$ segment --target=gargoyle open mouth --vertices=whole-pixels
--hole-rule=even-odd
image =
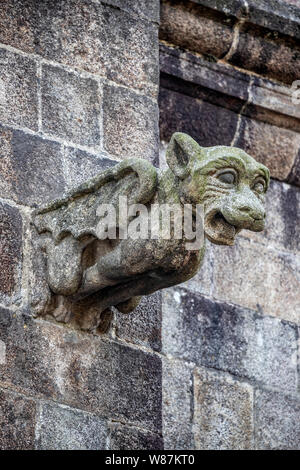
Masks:
[[[241,230],[228,222],[220,211],[213,210],[209,212],[205,217],[205,221],[204,225],[205,229],[205,233],[208,239],[213,243],[223,245],[233,245],[235,237]]]

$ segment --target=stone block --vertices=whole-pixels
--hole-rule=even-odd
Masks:
[[[145,431],[137,428],[119,424],[113,423],[110,426],[110,443],[109,450],[126,450],[130,451],[137,450],[161,450],[164,448],[163,444],[163,440],[160,435]]]
[[[65,328],[43,320],[33,320],[28,316],[19,314],[15,315],[3,308],[0,313],[0,339],[6,343],[6,365],[0,365],[0,381],[28,394],[58,401],[66,405],[86,411],[98,416],[105,417],[161,433],[161,382],[162,378],[161,361],[158,356],[111,341]]]
[[[126,341],[148,347],[156,351],[161,351],[161,296],[160,291],[149,296],[143,297],[138,307],[132,312],[127,314],[116,312],[114,323],[117,337],[125,340]]]
[[[203,101],[181,93],[162,88],[159,96],[160,118],[160,131],[161,139],[168,142],[174,132],[185,132],[195,139],[201,146],[227,145],[231,145],[236,131],[238,120],[237,114],[229,109],[214,105],[207,101]]]
[[[164,314],[163,319],[163,348],[166,353],[211,368],[222,370],[243,378],[256,382],[271,385],[285,391],[297,392],[297,331],[295,326],[275,318],[260,316],[255,312],[194,295],[183,289],[176,288],[173,295],[163,307]]]
[[[300,141],[300,137],[298,133],[291,130],[278,127],[261,121],[257,121],[246,117],[242,117],[238,136],[235,142],[236,146],[242,148],[256,159],[267,166],[270,170],[272,176],[277,179],[285,181],[288,178],[296,158],[299,149]]]
[[[145,18],[151,21],[159,22],[160,10],[160,4],[159,0],[139,0],[138,2],[135,0],[103,0],[109,4],[120,8],[120,9],[141,17],[141,18]]]
[[[195,4],[194,2],[179,0],[164,0],[161,5],[160,39],[161,39],[185,49],[220,58],[226,55],[230,48],[234,36],[233,29],[234,19],[213,11],[200,5]]]
[[[8,204],[0,203],[0,263],[1,267],[0,272],[0,298],[2,303],[6,301],[9,303],[12,299],[16,300],[20,287],[22,267],[22,234],[23,228],[22,219],[18,209],[10,206]]]
[[[35,432],[36,410],[35,401],[9,391],[0,389],[0,450],[34,450]]]
[[[249,95],[248,91],[251,77],[246,73],[236,69],[224,62],[214,62],[209,59],[181,49],[164,44],[160,44],[160,67],[161,71],[160,86],[166,88],[181,92],[199,99],[211,100],[213,104],[223,106],[239,112],[246,100],[248,102]]]
[[[61,147],[58,143],[22,132],[13,130],[0,126],[0,144],[1,148],[0,169],[0,196],[12,199],[19,203],[32,206],[43,204],[60,196],[64,193],[65,186],[62,168],[62,160]]]
[[[158,112],[157,105],[150,98],[139,95],[130,90],[124,88],[104,85],[103,100],[103,118],[104,140],[104,147],[106,151],[120,158],[136,157],[143,158],[153,161],[158,155]]]
[[[299,5],[298,0],[261,0],[258,2],[255,0],[248,0],[248,12],[249,20],[254,23],[289,36],[299,39],[300,35],[299,24],[299,13],[297,8],[290,5],[293,3]]]
[[[273,386],[285,391],[297,392],[297,331],[295,326],[275,318],[257,315],[257,313],[224,304],[220,304],[203,298],[196,312],[202,323],[202,354],[201,363],[207,367],[214,368],[229,372],[235,376],[244,377],[255,382],[263,383],[269,386]]]
[[[223,376],[203,369],[199,369],[195,372],[194,381],[194,426],[195,448],[199,450],[248,450],[252,448],[253,424],[253,392],[252,387],[247,384],[238,382],[231,377]]]
[[[289,175],[288,180],[290,183],[295,185],[300,186],[300,150],[297,155],[293,166]]]
[[[214,281],[214,296],[219,299],[257,310],[266,314],[299,324],[300,320],[300,302],[299,295],[300,281],[299,277],[300,267],[299,259],[293,255],[275,251],[245,240],[240,239],[233,248],[215,246]]]
[[[300,6],[299,5],[299,0],[285,0],[286,2],[292,5]]]
[[[229,2],[225,2],[218,0],[193,0],[195,2],[221,12],[227,15],[233,15],[237,18],[247,18],[249,22],[259,25],[263,27],[267,27],[271,30],[280,32],[286,35],[298,38],[300,33],[299,28],[299,17],[297,9],[290,5],[299,5],[299,0],[260,0],[258,3],[257,0],[247,0],[246,4],[244,0],[230,0]]]
[[[252,80],[251,79],[250,99],[245,112],[248,116],[249,107],[251,111],[251,105],[254,105],[254,109],[253,116],[264,121],[272,123],[272,120],[279,127],[288,128],[299,132],[300,124],[299,126],[300,111],[299,106],[292,101],[292,93],[293,91],[289,85],[283,85],[282,83],[259,76],[251,76]]]
[[[195,450],[194,443],[194,437],[191,423],[187,423],[181,422],[182,423],[173,422],[165,425],[164,438],[164,450],[179,450],[177,451],[185,450]]]
[[[212,293],[213,285],[213,280],[214,258],[214,245],[208,241],[206,244],[206,252],[204,258],[203,264],[195,276],[189,280],[181,284],[181,287],[188,289],[195,293],[203,294],[208,296]]]
[[[201,324],[198,320],[195,306],[195,302],[198,302],[197,297],[190,292],[179,288],[170,288],[162,292],[162,351],[168,355],[196,363],[198,363],[201,357],[202,345]]]
[[[95,176],[110,167],[118,163],[117,161],[111,160],[105,156],[92,154],[72,147],[65,147],[64,155],[65,165],[65,175],[68,187],[70,188],[74,188]]]
[[[37,90],[38,81],[37,78],[37,67],[35,61],[24,56],[10,52],[0,48],[0,119],[2,123],[24,127],[34,130],[38,129]]]
[[[287,37],[277,31],[272,31],[268,29],[260,28],[250,23],[246,22],[240,29],[239,34],[239,38],[237,47],[229,62],[241,68],[253,71],[260,75],[267,76],[278,80],[284,83],[290,84],[299,78],[300,68],[300,50],[298,41],[289,37]]]
[[[100,114],[100,93],[97,82],[90,78],[84,78],[77,75],[49,65],[44,65],[42,69],[42,128],[45,133],[83,145],[88,146],[96,146],[100,144],[99,114]]]
[[[223,13],[226,15],[233,15],[238,18],[245,15],[246,10],[244,0],[231,0],[230,2],[226,3],[222,1],[218,0],[193,0],[194,2],[205,6]]]
[[[40,406],[37,423],[36,436],[36,448],[39,450],[106,450],[108,431],[106,421],[98,417],[77,409],[70,408],[62,405],[52,403],[42,402]]]
[[[120,84],[135,88],[155,96],[157,92],[159,76],[158,59],[158,44],[157,25],[137,17],[103,2],[91,2],[87,0],[72,0],[58,4],[53,0],[47,0],[40,2],[33,0],[26,0],[22,2],[15,0],[9,0],[1,6],[0,21],[0,42],[4,43],[26,52],[38,54],[46,59],[103,76]],[[142,5],[139,1],[135,9],[140,9]]]
[[[299,400],[276,392],[271,392],[258,389],[255,393],[255,423],[256,449],[261,450],[300,450],[300,404]]]
[[[165,450],[186,450],[194,448],[192,428],[193,410],[193,392],[192,367],[181,361],[169,358],[163,359],[163,430]]]

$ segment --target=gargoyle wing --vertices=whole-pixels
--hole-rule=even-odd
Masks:
[[[63,199],[56,200],[34,212],[34,225],[39,233],[47,232],[52,234],[53,241],[58,242],[68,234],[72,234],[75,239],[79,239],[86,235],[94,235],[97,239],[96,229],[100,218],[97,214],[98,207],[102,204],[112,204],[117,211],[119,203],[119,196],[127,196],[128,200],[128,204],[145,204],[150,201],[156,192],[157,184],[157,171],[154,166],[145,160],[132,158],[125,160],[101,173],[84,183],[74,190],[70,191]]]

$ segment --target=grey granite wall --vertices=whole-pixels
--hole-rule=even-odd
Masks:
[[[269,220],[264,234],[243,233],[234,249],[209,245],[205,262],[199,274],[186,284],[145,298],[135,312],[125,315],[116,312],[110,331],[96,337],[54,321],[33,318],[29,305],[29,292],[34,286],[38,302],[40,282],[31,245],[30,216],[33,208],[54,198],[123,158],[134,155],[158,163],[159,0],[69,0],[65,1],[9,0],[1,3],[0,16],[0,449],[300,449],[299,345],[300,303],[300,241],[299,106],[292,104],[290,86],[299,72],[299,10],[283,1],[261,2],[238,0],[222,2],[216,0],[162,1],[160,32],[160,121],[161,145],[160,164],[164,165],[164,145],[174,131],[188,131],[201,145],[232,144],[243,147],[270,167],[273,178],[267,201]]]
[[[0,5],[0,319],[0,449],[162,449],[162,389],[161,330],[160,297],[156,295],[145,301],[134,315],[127,317],[116,317],[113,326],[106,335],[93,336],[73,330],[59,323],[33,318],[28,299],[30,287],[34,287],[39,301],[38,279],[32,277],[36,253],[31,251],[29,220],[33,208],[63,194],[67,190],[125,157],[136,156],[156,161],[158,153],[158,112],[157,99],[159,75],[158,47],[159,1],[100,1],[70,0],[66,1],[8,0]]]
[[[160,33],[161,43],[161,81],[160,98],[161,162],[163,166],[166,143],[175,130],[189,133],[203,146],[222,144],[240,146],[269,167],[273,178],[267,199],[267,228],[262,234],[242,232],[235,247],[214,246],[208,243],[208,253],[203,268],[194,279],[178,287],[164,291],[162,296],[163,316],[162,330],[163,372],[163,427],[165,449],[300,449],[299,342],[300,306],[300,195],[299,185],[300,105],[292,102],[291,82],[299,78],[300,57],[299,52],[300,10],[282,1],[269,2],[196,0],[192,2],[162,0]]]

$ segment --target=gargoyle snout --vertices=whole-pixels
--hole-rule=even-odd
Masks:
[[[254,231],[260,231],[264,229],[266,213],[263,204],[253,192],[249,189],[245,189],[234,196],[231,201],[227,201],[224,208],[223,215],[228,222],[240,229],[246,229]]]
[[[242,213],[240,214],[245,214],[256,220],[264,220],[266,215],[264,209],[262,212],[261,210],[253,209],[253,207],[245,206],[244,207],[240,207],[238,210]]]

